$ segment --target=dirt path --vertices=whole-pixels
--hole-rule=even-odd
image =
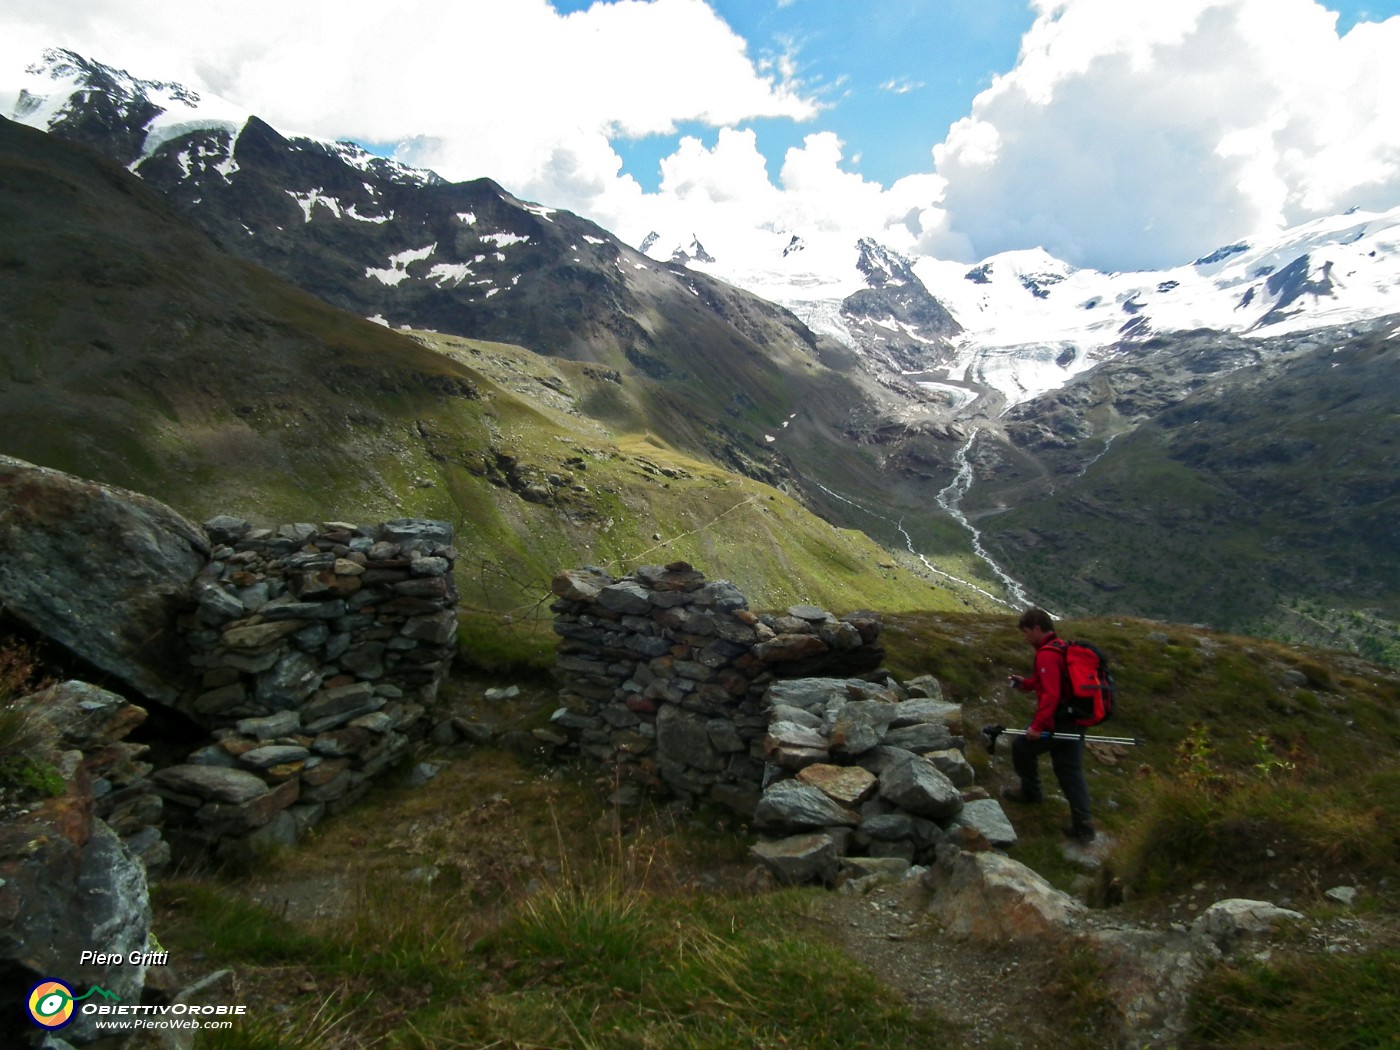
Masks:
[[[856,897],[836,890],[820,899],[811,920],[815,931],[831,940],[885,984],[899,992],[916,1012],[945,1018],[957,1032],[959,1046],[985,1048],[1063,1048],[1064,1036],[1047,1023],[1043,1004],[1046,986],[1054,977],[1053,951],[1045,947],[980,945],[950,940],[926,916],[927,892],[916,879]]]

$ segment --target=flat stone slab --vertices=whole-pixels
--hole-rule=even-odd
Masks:
[[[754,825],[761,827],[793,830],[837,826],[855,827],[859,822],[857,814],[842,806],[815,787],[791,780],[774,783],[764,793],[755,812]]]
[[[806,766],[795,776],[799,782],[816,787],[829,797],[845,806],[855,806],[872,796],[878,788],[878,779],[873,773],[856,766],[838,766],[822,763]]]
[[[835,839],[827,832],[812,832],[780,839],[758,842],[751,850],[752,855],[763,863],[780,882],[795,885],[812,882],[832,883],[835,879],[841,860]]]
[[[247,771],[208,765],[184,764],[165,768],[155,773],[152,779],[160,786],[176,792],[227,804],[238,805],[267,793],[269,787],[262,779]]]
[[[240,758],[243,763],[258,769],[265,769],[291,762],[301,761],[309,757],[310,753],[307,748],[295,745],[268,745],[245,752]]]

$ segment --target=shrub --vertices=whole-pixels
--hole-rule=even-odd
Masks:
[[[62,794],[64,781],[48,758],[53,743],[52,731],[45,721],[36,716],[36,705],[28,698],[34,691],[43,689],[47,684],[41,673],[39,658],[33,646],[10,639],[0,642],[0,788],[7,788],[27,797],[47,797]]]

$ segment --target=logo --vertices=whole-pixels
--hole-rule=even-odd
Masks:
[[[92,986],[81,996],[74,996],[70,987],[58,980],[46,979],[35,986],[29,994],[27,1003],[30,1016],[35,1024],[48,1029],[57,1029],[67,1026],[74,1018],[74,1004],[97,994],[107,1000],[118,999],[115,994],[97,986]]]

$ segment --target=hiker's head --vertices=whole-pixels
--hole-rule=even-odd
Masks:
[[[1048,636],[1054,633],[1054,625],[1050,615],[1040,608],[1031,608],[1023,613],[1018,622],[1018,626],[1025,638],[1033,645],[1038,645]]]

